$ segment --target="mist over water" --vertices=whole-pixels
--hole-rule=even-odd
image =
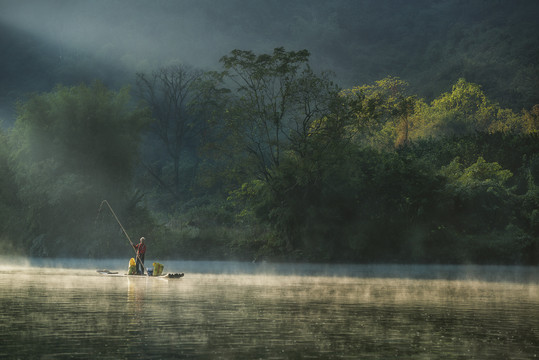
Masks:
[[[382,264],[330,264],[308,263],[283,263],[259,262],[169,260],[164,260],[147,258],[146,266],[151,267],[153,262],[157,261],[165,264],[165,272],[180,272],[204,274],[259,275],[348,277],[369,278],[401,278],[435,280],[468,280],[492,282],[506,282],[539,284],[539,269],[535,266],[462,265]],[[89,259],[67,258],[42,258],[20,257],[0,257],[0,270],[9,270],[25,268],[76,269],[88,270],[107,269],[112,271],[125,272],[128,267],[129,259]]]
[[[166,271],[187,273],[183,279],[175,280],[141,277],[105,277],[95,271],[107,262],[110,269],[125,272],[127,261],[110,260],[93,263],[68,259],[48,262],[31,260],[26,263],[12,264],[4,262],[0,270],[0,303],[2,307],[0,335],[3,340],[0,358],[68,358],[75,357],[172,359],[177,358],[219,359],[256,358],[427,358],[431,359],[472,358],[503,358],[526,359],[539,355],[539,285],[537,268],[372,265],[368,266],[336,265],[259,264],[226,262],[163,262]]]

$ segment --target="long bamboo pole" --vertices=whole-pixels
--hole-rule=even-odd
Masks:
[[[134,245],[125,229],[119,220],[116,214],[107,200],[103,200],[100,206],[100,209],[105,203],[115,219],[119,225],[121,229],[127,238],[131,246],[135,252],[136,256],[139,260],[143,269],[144,270],[145,270],[144,263],[143,265],[142,261],[139,256],[137,251],[134,246]]]

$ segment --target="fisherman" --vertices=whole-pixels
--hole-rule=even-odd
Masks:
[[[145,239],[144,237],[141,237],[139,243],[133,246],[136,251],[137,254],[136,259],[136,264],[137,274],[140,275],[144,275],[144,258],[146,250]]]

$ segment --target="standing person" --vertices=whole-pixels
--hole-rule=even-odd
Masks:
[[[144,275],[144,258],[146,250],[145,239],[146,238],[142,237],[141,236],[139,244],[137,244],[133,246],[137,253],[136,262],[136,264],[137,274],[142,275]]]

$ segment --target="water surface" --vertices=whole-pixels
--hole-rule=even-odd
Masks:
[[[537,268],[489,267],[281,265],[229,263],[166,262],[165,269],[186,272],[185,278],[171,280],[125,277],[107,277],[100,275],[88,263],[64,262],[62,268],[50,267],[54,262],[0,267],[0,340],[0,358],[27,359],[97,358],[106,359],[258,359],[386,359],[446,359],[491,358],[528,359],[539,357],[539,285]],[[123,271],[123,263],[113,263],[113,270]]]

